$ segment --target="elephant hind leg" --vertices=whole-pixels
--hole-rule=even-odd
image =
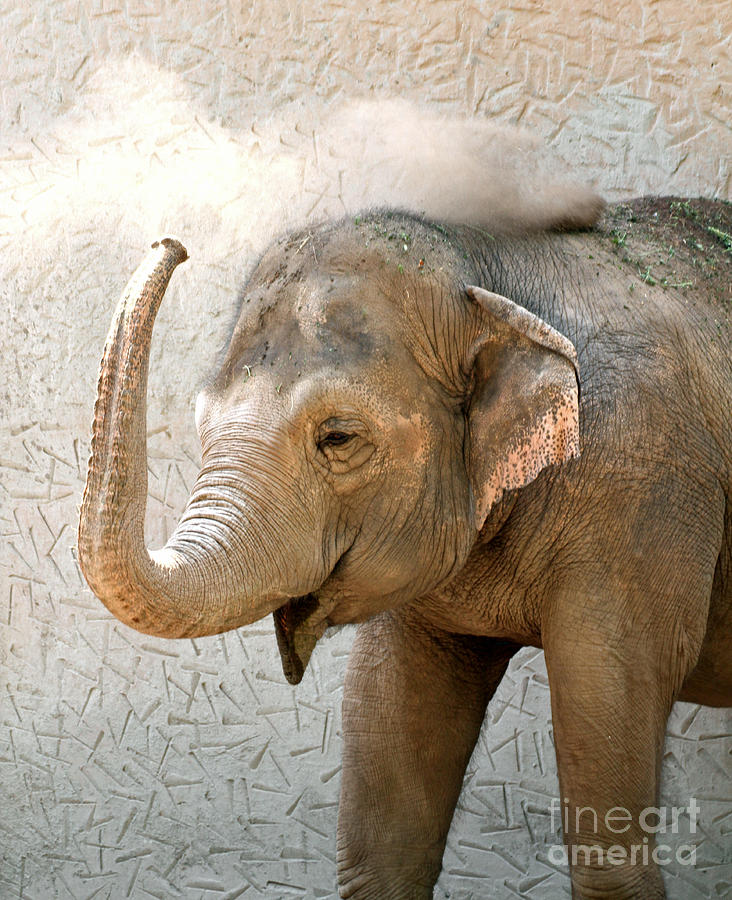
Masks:
[[[350,657],[343,703],[344,756],[338,831],[338,864],[340,889],[342,898],[430,898],[440,871],[445,842],[467,765],[479,733],[487,704],[518,645],[477,637],[453,635],[428,627],[414,611],[400,610],[383,614],[361,625]]]

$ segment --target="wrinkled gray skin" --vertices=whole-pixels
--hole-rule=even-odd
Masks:
[[[574,809],[626,807],[634,819],[626,833],[567,831],[568,844],[642,845],[639,811],[655,804],[665,722],[675,699],[718,705],[732,701],[732,370],[727,302],[711,289],[729,284],[729,256],[717,241],[712,283],[700,271],[685,290],[648,283],[602,231],[493,239],[477,229],[444,229],[403,214],[376,213],[299,233],[277,243],[264,255],[246,286],[241,311],[224,363],[197,403],[204,466],[180,525],[165,548],[149,553],[142,544],[145,497],[145,383],[152,322],[166,283],[186,252],[172,239],[162,242],[121,303],[105,352],[79,540],[80,561],[90,585],[116,615],[139,630],[172,637],[217,633],[274,613],[287,678],[298,681],[317,638],[328,624],[361,622],[348,669],[343,708],[344,756],[337,852],[341,897],[430,898],[462,779],[489,701],[513,653],[524,644],[546,650],[561,790]],[[600,866],[581,857],[572,870],[573,897],[662,898],[661,874],[652,864]],[[672,228],[673,206],[638,204],[634,222]],[[689,281],[695,264],[679,238],[677,281]],[[696,223],[695,240],[715,243],[715,235]],[[707,204],[699,215],[729,215],[729,208]],[[578,457],[577,370],[581,387]]]

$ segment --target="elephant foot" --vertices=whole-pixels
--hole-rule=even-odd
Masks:
[[[404,883],[401,874],[393,880],[386,879],[384,872],[375,873],[341,870],[339,874],[340,896],[344,900],[432,900],[433,894],[433,886],[422,883]]]
[[[575,865],[572,869],[572,900],[664,900],[666,895],[659,869],[654,865],[636,866],[607,864],[603,866],[589,866]]]

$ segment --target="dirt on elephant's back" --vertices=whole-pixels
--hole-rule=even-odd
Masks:
[[[597,228],[611,240],[615,253],[629,269],[631,277],[644,283],[691,293],[701,292],[718,303],[727,326],[732,312],[732,204],[721,200],[646,197],[608,207]]]

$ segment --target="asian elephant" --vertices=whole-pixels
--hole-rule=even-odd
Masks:
[[[273,614],[285,675],[296,684],[319,637],[330,624],[361,622],[350,659],[343,702],[344,756],[337,847],[340,893],[345,898],[431,898],[456,800],[489,701],[516,649],[529,644],[546,652],[561,792],[568,805],[567,847],[616,847],[614,859],[577,854],[570,871],[574,898],[663,898],[659,867],[630,853],[646,836],[638,821],[644,809],[655,806],[666,721],[675,699],[715,705],[732,702],[732,358],[730,350],[731,209],[728,203],[642,199],[607,209],[596,227],[495,235],[470,225],[446,225],[407,213],[379,210],[301,230],[274,242],[250,275],[223,365],[197,399],[196,417],[203,465],[181,520],[165,548],[147,551],[143,531],[146,496],[146,380],[153,322],[168,281],[187,251],[172,237],[159,240],[123,295],[104,350],[78,544],[81,567],[93,591],[118,618],[139,631],[171,638],[215,634]],[[606,823],[618,806],[629,814],[622,834]],[[574,814],[589,806],[599,824]]]

